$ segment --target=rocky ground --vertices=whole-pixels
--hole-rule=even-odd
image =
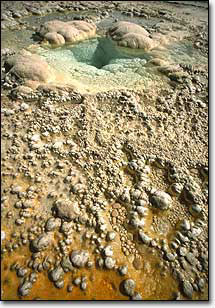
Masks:
[[[136,1],[129,2],[113,1],[16,1],[2,1],[2,44],[1,57],[2,61],[1,126],[2,182],[1,215],[1,294],[3,300],[78,300],[208,300],[208,69],[207,65],[208,43],[207,1],[191,1],[180,3],[176,1]],[[179,52],[175,59],[180,71],[157,70],[159,78],[142,88],[107,89],[93,93],[84,93],[66,86],[59,89],[46,86],[24,93],[17,92],[17,87],[22,85],[22,81],[7,73],[6,63],[9,57],[23,48],[35,43],[35,31],[43,21],[57,19],[64,20],[78,20],[93,21],[102,34],[113,21],[122,20],[132,21],[145,26],[151,35],[157,31],[168,34],[170,24],[176,30],[187,30],[186,41],[192,49],[193,63],[187,63]]]

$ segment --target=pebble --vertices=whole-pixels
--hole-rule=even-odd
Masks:
[[[85,290],[87,289],[87,283],[86,282],[82,282],[80,286],[80,289],[84,291]]]
[[[180,247],[179,250],[179,255],[181,256],[185,256],[187,253],[187,249],[184,247]]]
[[[79,286],[81,283],[81,279],[82,278],[78,277],[74,279],[73,282],[74,285]]]
[[[155,191],[152,195],[150,199],[151,204],[157,208],[164,210],[170,208],[172,204],[172,200],[171,196],[167,193],[163,191]]]
[[[125,280],[121,282],[120,287],[121,285],[123,294],[130,296],[133,296],[134,294],[134,292],[136,284],[134,280],[132,279],[125,279]]]
[[[60,266],[57,267],[50,272],[50,276],[52,281],[54,281],[54,282],[59,280],[63,277],[64,273],[63,268]]]
[[[51,242],[51,236],[48,234],[44,233],[37,237],[31,242],[31,246],[32,250],[38,252],[38,251],[42,251],[47,249]]]
[[[144,244],[149,245],[151,241],[151,238],[144,233],[143,231],[139,231],[139,235],[141,240]]]
[[[113,241],[115,239],[116,235],[117,234],[113,231],[109,231],[108,233],[107,231],[107,236],[106,237],[108,241]]]
[[[64,287],[64,280],[57,280],[59,281],[55,281],[54,284],[56,288],[60,289]]]
[[[73,265],[80,268],[85,266],[88,261],[89,257],[89,253],[87,251],[81,250],[74,250],[70,256],[71,262],[72,260]]]
[[[115,265],[116,261],[112,258],[110,257],[106,257],[104,261],[105,267],[108,269],[113,269]]]
[[[127,265],[123,265],[119,267],[118,266],[118,271],[121,276],[123,276],[127,274],[128,270],[128,266]]]
[[[136,292],[135,292],[133,296],[132,295],[131,300],[142,300],[142,297],[140,293]]]
[[[32,283],[28,281],[24,281],[26,282],[20,284],[18,288],[18,293],[22,296],[27,296],[29,294],[30,290],[32,287]]]
[[[193,294],[193,288],[190,282],[186,280],[184,281],[183,282],[183,286],[182,284],[183,291],[186,296],[191,299]]]
[[[68,285],[67,287],[67,291],[70,292],[72,292],[73,288],[73,286],[72,285]]]
[[[109,257],[113,256],[113,251],[111,246],[106,246],[105,248],[104,246],[103,252],[104,256]]]

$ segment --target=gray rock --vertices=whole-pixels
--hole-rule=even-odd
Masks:
[[[17,276],[19,277],[23,277],[27,274],[28,270],[25,268],[20,267],[17,271]]]
[[[73,282],[74,285],[79,286],[81,283],[81,279],[82,278],[78,277],[74,279]]]
[[[187,249],[184,247],[180,247],[179,250],[179,255],[181,256],[185,256],[187,253]]]
[[[120,287],[121,285],[123,294],[127,295],[128,296],[132,296],[134,295],[134,291],[136,284],[134,280],[132,279],[125,279],[125,280],[121,282]]]
[[[115,265],[116,261],[112,258],[110,257],[106,257],[104,261],[105,267],[108,269],[113,269]]]
[[[72,271],[74,270],[74,268],[70,260],[69,256],[65,256],[65,258],[64,256],[61,262],[61,265],[62,267],[65,272]]]
[[[59,280],[54,282],[55,287],[58,287],[56,288],[60,289],[64,287],[64,280]]]
[[[51,243],[52,242],[52,238],[51,235],[45,233],[43,234],[42,234],[36,238],[31,242],[31,247],[33,251],[37,252],[41,251],[46,250]]]
[[[73,202],[69,200],[59,200],[55,202],[55,207],[57,214],[59,218],[62,218],[69,221],[73,220],[74,218],[78,218],[79,214],[80,214],[80,210],[77,202]]]
[[[147,212],[147,209],[145,207],[141,206],[137,206],[136,210],[141,217],[142,217],[146,216]]]
[[[87,289],[87,283],[86,282],[82,282],[80,286],[80,289],[84,291],[85,290]]]
[[[193,288],[190,282],[186,280],[184,281],[183,282],[183,286],[182,284],[184,294],[189,298],[191,299],[192,297],[193,292]]]
[[[170,208],[172,204],[172,200],[171,196],[167,193],[163,191],[155,191],[152,195],[150,199],[150,203],[151,202],[153,206],[157,207],[156,208],[164,210]]]
[[[81,250],[75,250],[75,252],[74,250],[70,256],[70,260],[71,259],[73,265],[80,268],[85,266],[88,261],[89,257],[89,253],[87,251]]]
[[[190,222],[187,220],[183,220],[180,225],[180,227],[182,230],[189,231],[190,229]]]
[[[113,241],[115,239],[116,235],[117,234],[113,231],[109,231],[107,234],[107,240],[109,241]]]
[[[149,245],[151,241],[151,238],[144,233],[143,231],[139,231],[139,236],[141,240],[144,244]]]
[[[64,274],[63,268],[60,266],[57,267],[50,272],[50,274],[51,280],[55,282],[56,281],[61,280]]]
[[[194,266],[196,265],[197,261],[197,260],[194,255],[193,253],[189,252],[188,252],[185,257],[190,264]]]
[[[113,251],[111,246],[109,245],[105,247],[104,246],[103,252],[104,256],[109,257],[113,256]]]
[[[167,253],[166,256],[167,260],[171,262],[175,260],[175,256],[171,253]]]
[[[127,265],[123,265],[118,268],[119,274],[123,276],[127,274],[128,270],[128,266]]]
[[[61,223],[61,220],[58,218],[50,217],[52,218],[50,218],[46,221],[45,228],[45,229],[47,232],[52,231],[60,227]]]
[[[33,286],[31,282],[27,281],[25,281],[25,282],[21,284],[18,288],[18,293],[22,296],[27,296],[29,294],[30,290],[32,287]]]
[[[136,292],[135,292],[133,296],[132,295],[131,300],[142,300],[142,297],[140,293]]]

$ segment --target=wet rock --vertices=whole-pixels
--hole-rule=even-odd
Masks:
[[[75,252],[74,250],[70,256],[70,260],[71,259],[73,265],[80,268],[85,266],[88,261],[89,257],[89,253],[87,251],[81,250],[75,250]]]
[[[73,202],[69,200],[58,200],[55,204],[56,212],[57,210],[57,216],[63,219],[70,221],[78,217],[80,213],[80,210],[77,202]]]
[[[193,288],[190,282],[186,280],[184,282],[183,280],[182,287],[183,291],[186,296],[190,299],[192,298],[193,292]]]
[[[36,238],[31,242],[31,247],[32,251],[37,252],[42,251],[47,249],[50,245],[52,241],[52,236],[49,234],[43,233],[45,234],[42,234]]]
[[[155,191],[152,195],[150,199],[150,201],[152,204],[154,206],[159,209],[165,210],[170,208],[172,204],[172,200],[171,196],[167,193],[163,191]]]
[[[134,294],[134,292],[136,284],[134,280],[132,279],[126,279],[122,281],[120,285],[121,289],[123,294],[129,296],[133,296]]]
[[[49,274],[52,281],[57,282],[55,281],[61,280],[64,275],[64,272],[62,267],[61,266],[57,266],[59,267],[54,268]]]
[[[151,241],[151,238],[142,231],[139,231],[139,236],[141,240],[144,244],[149,245]]]
[[[115,265],[116,261],[112,258],[110,257],[106,257],[104,261],[104,264],[107,269],[113,269]]]
[[[27,296],[29,293],[32,287],[33,286],[31,282],[27,281],[24,281],[23,283],[19,285],[18,290],[19,295],[23,296]]]

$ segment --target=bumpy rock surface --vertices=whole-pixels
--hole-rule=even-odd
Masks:
[[[78,207],[77,203],[72,202],[68,200],[59,200],[55,203],[55,207],[57,212],[57,216],[59,217],[67,220],[70,221],[77,217],[80,213],[79,207]]]
[[[149,39],[149,34],[144,28],[140,26],[130,22],[121,21],[116,23],[115,23],[113,27],[111,27],[108,31],[108,33],[113,40],[116,41],[118,45],[135,49],[141,49],[146,50],[144,51],[150,50],[156,47],[157,43],[155,42],[150,38]]]
[[[167,193],[163,191],[155,191],[151,197],[151,200],[150,200],[153,206],[155,206],[157,208],[164,210],[170,208],[172,204],[172,200],[171,196]]]
[[[50,21],[43,24],[38,31],[41,37],[53,45],[63,45],[66,43],[73,43],[94,37],[96,33],[96,26],[93,24],[83,21],[75,21],[65,22],[57,20],[52,20],[54,21]]]
[[[13,56],[7,60],[7,65],[10,70],[10,73],[12,73],[18,77],[18,78],[22,78],[27,80],[31,80],[41,82],[50,82],[54,80],[55,79],[55,75],[53,70],[46,61],[42,59],[39,55],[33,54],[28,51],[24,50],[23,50],[18,54],[14,56]]]
[[[89,257],[89,253],[87,251],[81,250],[76,250],[74,251],[73,251],[70,257],[71,261],[72,261],[73,265],[80,268],[85,266],[88,261]]]
[[[51,243],[52,239],[52,236],[49,234],[41,234],[40,236],[36,238],[31,242],[31,246],[32,250],[37,252],[45,250]]]

